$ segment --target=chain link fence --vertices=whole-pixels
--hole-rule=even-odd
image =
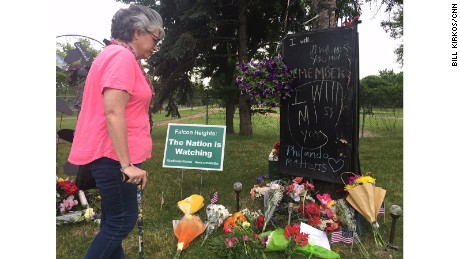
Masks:
[[[153,115],[153,127],[165,126],[169,123],[198,124],[226,125],[226,113],[221,100],[213,99],[207,99],[208,105],[196,105],[187,106],[183,105],[179,107],[181,118],[166,117],[166,112],[162,111]],[[369,137],[388,136],[398,134],[401,132],[403,116],[403,108],[388,107],[373,107],[373,110],[360,108],[360,137]],[[275,109],[273,113],[257,114],[253,114],[252,119],[253,132],[256,133],[261,129],[279,132],[280,128],[280,122],[279,109]],[[75,96],[60,96],[59,98],[65,101],[74,112],[71,116],[60,112],[56,111],[56,129],[74,129],[75,127],[78,114],[78,110],[75,104]],[[239,115],[237,107],[233,118],[235,134],[239,132]],[[203,98],[205,104],[206,98]]]

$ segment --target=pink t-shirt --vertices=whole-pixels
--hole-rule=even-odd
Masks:
[[[85,83],[81,110],[78,119],[71,149],[68,161],[77,165],[83,165],[102,157],[106,157],[119,161],[112,144],[107,128],[103,102],[103,91],[107,88],[125,90],[131,95],[125,110],[128,138],[128,145],[130,157],[132,163],[140,163],[151,157],[152,147],[149,119],[148,114],[149,106],[152,96],[152,91],[147,83],[143,74],[134,56],[131,51],[121,46],[115,45],[109,45],[97,56],[93,62]]]

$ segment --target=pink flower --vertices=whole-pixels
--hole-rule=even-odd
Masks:
[[[301,177],[297,177],[295,178],[294,178],[293,182],[294,182],[298,184],[300,184],[303,180],[303,178]]]
[[[291,184],[287,186],[286,187],[286,191],[289,193],[293,191],[295,187],[293,186],[295,185]]]
[[[253,234],[253,237],[257,239],[258,238],[258,234]]]
[[[76,200],[74,200],[74,196],[73,195],[69,195],[60,205],[60,211],[63,213],[71,210],[73,206],[78,205],[78,201]]]
[[[243,238],[244,241],[247,241],[249,238],[246,234]]]
[[[330,201],[332,201],[329,194],[327,193],[322,195],[318,194],[316,195],[318,196],[316,196],[321,203],[321,204],[328,205]]]
[[[266,236],[264,236],[261,241],[261,244],[263,248],[265,248],[267,244],[268,239],[268,235]]]
[[[314,190],[314,185],[310,183],[309,183],[307,180],[304,184],[305,189],[309,188],[313,190]]]
[[[227,243],[227,247],[225,248],[231,248],[233,246],[233,242],[227,238],[225,239]]]
[[[232,227],[230,226],[228,226],[224,228],[224,233],[227,234],[231,232],[232,232]]]

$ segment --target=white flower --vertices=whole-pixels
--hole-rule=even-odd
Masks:
[[[95,214],[93,208],[87,208],[85,211],[84,215],[85,219],[90,220],[94,217]]]

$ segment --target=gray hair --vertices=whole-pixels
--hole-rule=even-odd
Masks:
[[[163,22],[161,16],[154,10],[144,6],[138,5],[131,5],[127,8],[118,10],[115,14],[112,19],[111,32],[111,37],[127,42],[131,42],[133,40],[133,36],[136,30],[151,32],[155,30],[160,30],[159,38],[162,39],[166,36],[163,27]]]

